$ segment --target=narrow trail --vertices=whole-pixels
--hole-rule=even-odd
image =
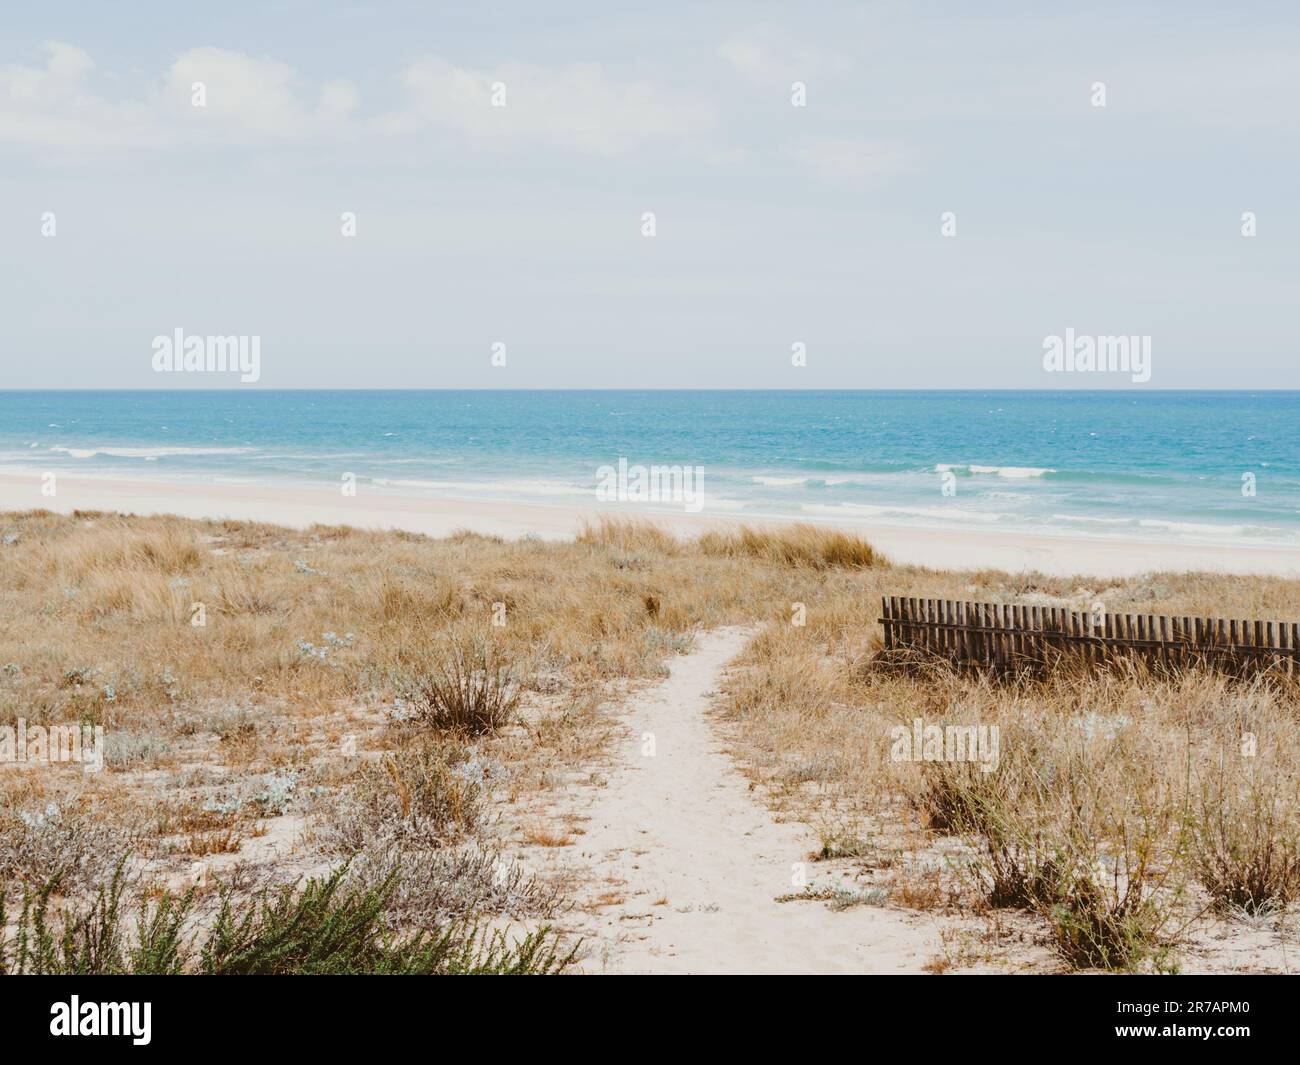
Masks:
[[[576,917],[577,931],[587,939],[584,971],[648,973],[767,973],[918,972],[940,947],[934,924],[864,904],[838,913],[821,901],[776,902],[776,897],[791,892],[793,870],[817,845],[804,824],[777,824],[727,754],[705,711],[729,661],[743,648],[747,632],[727,628],[701,635],[692,654],[673,659],[669,678],[633,697],[625,709],[626,732],[619,738],[607,786],[592,791],[585,834],[579,837],[580,863],[593,896],[606,898]],[[810,882],[818,867],[807,864]],[[645,753],[651,735],[655,753]]]

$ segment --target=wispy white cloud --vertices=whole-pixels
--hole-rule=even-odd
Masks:
[[[411,63],[400,75],[408,94],[408,109],[381,120],[385,128],[399,132],[427,123],[448,126],[478,139],[502,143],[539,142],[599,155],[617,154],[652,139],[690,136],[710,126],[714,117],[709,102],[661,89],[645,81],[616,81],[595,63],[550,67],[510,63],[487,69],[462,68],[440,57],[428,56]],[[494,93],[505,105],[494,107]]]
[[[134,147],[152,140],[147,108],[135,103],[113,103],[96,96],[87,85],[95,63],[85,51],[65,42],[51,41],[43,45],[47,57],[43,66],[8,64],[0,66],[0,140],[43,146],[113,146]]]
[[[1105,331],[1176,329],[1180,369],[1165,385],[1283,381],[1294,349],[1296,272],[1289,237],[1300,225],[1287,179],[1295,171],[1300,14],[1276,4],[1172,20],[1148,4],[997,13],[965,5],[839,4],[753,17],[754,5],[662,5],[651,11],[603,10],[580,19],[488,18],[442,5],[405,5],[402,17],[301,17],[296,4],[221,19],[223,40],[190,8],[150,30],[88,7],[63,30],[43,8],[11,20],[0,51],[0,163],[9,200],[0,281],[23,312],[0,322],[4,350],[53,352],[56,358],[0,360],[0,383],[121,385],[119,361],[107,357],[180,322],[279,337],[286,383],[347,385],[374,368],[384,381],[498,386],[469,369],[491,338],[509,341],[519,385],[583,385],[600,376],[615,351],[655,350],[648,374],[675,357],[681,384],[783,386],[791,338],[818,343],[814,370],[828,384],[1017,386],[1042,368],[1034,337],[1091,314]],[[1237,234],[1244,210],[1259,212],[1258,240]],[[641,211],[657,211],[659,236],[639,236]],[[944,239],[938,220],[957,211],[961,236]],[[189,106],[194,80],[207,83],[207,110]],[[37,212],[57,212],[58,237],[44,236]],[[1094,79],[1108,83],[1107,108],[1088,102]],[[791,107],[790,82],[806,82],[808,107]],[[355,240],[339,232],[343,211],[360,218]],[[494,81],[505,83],[506,108],[491,107]],[[431,356],[430,332],[447,341],[445,358]]]
[[[907,171],[914,162],[907,148],[898,142],[851,136],[810,135],[799,138],[788,151],[789,157],[820,180],[834,183],[867,179],[885,179]]]
[[[278,61],[210,47],[186,50],[178,56],[167,72],[164,91],[167,102],[178,111],[187,108],[203,112],[202,118],[262,133],[293,134],[302,131],[308,113],[295,88],[296,74],[292,67]],[[202,108],[193,108],[192,93],[196,84],[201,85],[205,104]]]
[[[718,54],[731,68],[753,80],[777,82],[808,81],[841,75],[849,70],[850,64],[840,55],[827,49],[810,47],[792,40],[785,29],[774,27],[759,27],[727,37],[718,47]]]
[[[66,149],[136,148],[189,142],[215,137],[224,140],[241,135],[299,137],[348,119],[358,106],[358,91],[347,81],[330,81],[318,87],[307,84],[292,67],[278,60],[210,47],[193,48],[180,53],[159,79],[140,85],[135,99],[114,101],[97,92],[92,84],[95,63],[84,50],[68,43],[53,41],[45,43],[46,61],[42,67],[13,64],[0,67],[0,140]],[[203,84],[204,107],[193,106],[195,83]]]
[[[613,79],[597,63],[545,66],[511,63],[480,69],[458,66],[438,56],[425,56],[408,64],[398,77],[405,96],[400,108],[369,119],[360,115],[360,92],[351,81],[336,79],[313,84],[283,60],[212,47],[183,50],[157,79],[137,86],[135,98],[117,102],[97,93],[92,83],[93,60],[84,50],[67,43],[49,42],[44,66],[0,66],[0,140],[71,149],[131,148],[211,141],[223,143],[243,137],[299,140],[334,135],[346,124],[355,132],[402,134],[436,126],[458,132],[487,147],[543,145],[597,155],[616,155],[649,141],[691,137],[713,125],[713,105],[702,97],[669,91],[645,80]],[[504,94],[504,106],[493,106],[494,95]],[[200,84],[203,107],[193,103]]]

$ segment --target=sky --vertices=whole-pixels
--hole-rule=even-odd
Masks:
[[[1300,388],[1300,62],[1300,6],[1283,3],[1042,5],[1032,3],[582,4],[226,2],[218,5],[43,3],[0,8],[0,388]],[[155,372],[153,340],[180,329],[188,336],[258,337],[260,376]],[[1151,375],[1044,371],[1045,342],[1069,329],[1080,335],[1149,337]]]

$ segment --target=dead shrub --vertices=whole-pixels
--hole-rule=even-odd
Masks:
[[[410,678],[406,685],[407,699],[419,724],[436,731],[471,736],[491,734],[511,722],[518,706],[519,688],[509,665],[492,643],[483,639],[466,640],[452,638],[437,655],[436,665]]]

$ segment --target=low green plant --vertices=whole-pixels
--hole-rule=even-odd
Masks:
[[[387,913],[398,870],[374,887],[346,887],[346,864],[335,869],[328,877],[267,890],[242,901],[224,892],[215,919],[206,925],[193,920],[194,890],[179,896],[165,892],[154,901],[144,900],[133,927],[123,920],[122,901],[126,885],[123,860],[91,905],[80,911],[51,912],[59,878],[24,893],[13,933],[0,937],[0,974],[102,975],[324,975],[544,975],[561,973],[575,963],[576,947],[567,950],[547,927],[515,939],[467,921],[399,930],[389,927]],[[0,929],[8,926],[0,893]]]
[[[1253,778],[1244,784],[1221,779],[1206,784],[1201,794],[1199,816],[1191,820],[1191,855],[1198,877],[1220,911],[1238,909],[1255,916],[1283,909],[1300,894],[1300,842],[1296,834],[1293,789],[1288,796],[1273,778]]]

